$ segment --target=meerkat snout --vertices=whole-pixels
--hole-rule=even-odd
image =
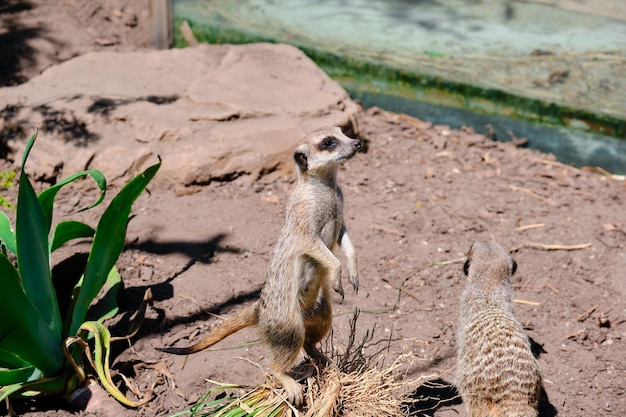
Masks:
[[[362,149],[362,144],[360,140],[358,139],[354,139],[354,141],[352,145],[354,147],[355,151],[356,152],[357,152]]]

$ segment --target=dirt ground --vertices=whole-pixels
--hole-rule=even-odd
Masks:
[[[346,222],[359,257],[361,287],[357,295],[348,290],[344,301],[333,295],[335,347],[345,346],[349,333],[348,321],[356,307],[360,310],[356,338],[375,328],[374,340],[391,338],[387,362],[410,352],[403,370],[408,379],[426,378],[443,384],[453,382],[455,330],[463,286],[462,259],[474,240],[494,239],[511,250],[519,266],[514,279],[517,314],[534,342],[545,381],[545,396],[541,416],[626,415],[626,279],[626,182],[591,170],[582,170],[562,165],[553,158],[512,143],[496,143],[467,129],[458,131],[372,108],[364,110],[358,118],[359,136],[367,142],[367,150],[346,163],[338,175],[346,199]],[[245,176],[229,182],[213,183],[187,195],[154,186],[135,203],[127,237],[127,247],[118,264],[125,286],[121,301],[124,319],[138,308],[145,289],[151,288],[155,301],[138,336],[116,349],[113,370],[129,375],[142,391],[154,387],[155,398],[137,411],[110,406],[78,415],[167,416],[189,408],[211,385],[205,379],[242,384],[263,383],[268,365],[268,349],[252,342],[259,340],[254,328],[238,332],[211,350],[179,358],[154,350],[161,345],[186,345],[206,334],[218,321],[218,316],[229,316],[254,300],[262,286],[271,252],[283,222],[285,204],[296,176],[275,171],[257,180]],[[105,48],[132,49],[147,47],[146,1],[74,1],[9,1],[0,5],[0,50],[3,58],[0,73],[2,85],[21,83],[52,64],[88,51]],[[449,389],[416,385],[409,389],[418,400],[412,410],[415,415],[466,416],[464,407]],[[14,405],[25,416],[72,416],[58,403],[36,401]],[[58,196],[58,213],[72,213],[81,202],[68,193]],[[20,155],[9,155],[0,165],[2,171]],[[3,196],[14,197],[15,189],[0,190]],[[96,214],[82,219],[94,224]]]

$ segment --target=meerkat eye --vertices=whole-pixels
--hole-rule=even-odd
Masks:
[[[324,139],[320,146],[321,150],[330,150],[334,149],[337,145],[337,140],[333,137],[329,137],[325,139]]]
[[[514,259],[512,262],[512,268],[511,275],[514,275],[517,269],[517,263]]]

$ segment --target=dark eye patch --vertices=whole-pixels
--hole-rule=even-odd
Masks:
[[[338,142],[336,138],[331,136],[322,140],[320,144],[319,145],[319,149],[322,150],[332,150],[337,147]]]

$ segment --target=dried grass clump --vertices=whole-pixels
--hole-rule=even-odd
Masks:
[[[351,332],[348,344],[343,353],[338,353],[333,345],[332,336],[328,339],[326,350],[332,352],[333,364],[319,370],[308,360],[294,368],[294,374],[304,385],[306,404],[303,410],[297,411],[286,399],[282,389],[277,387],[270,381],[239,396],[224,396],[208,403],[201,401],[197,406],[185,412],[186,416],[237,417],[251,415],[262,417],[332,417],[336,416],[351,417],[396,417],[404,414],[403,407],[404,389],[421,381],[406,381],[398,370],[411,355],[404,355],[398,358],[389,366],[382,366],[384,353],[389,349],[390,339],[372,343],[374,331],[368,331],[360,343],[355,343],[355,331],[358,311],[350,321]],[[215,392],[233,388],[243,388],[230,385],[218,387],[208,392],[205,399]],[[364,351],[379,345],[383,347],[366,357]]]
[[[267,383],[246,392],[244,387],[231,385],[222,385],[207,392],[202,400],[196,407],[189,410],[189,415],[196,416],[219,417],[238,417],[252,415],[259,417],[291,417],[298,416],[298,411],[285,399],[284,394],[281,389],[276,389],[272,383]],[[211,393],[235,388],[244,390],[244,394],[237,396],[218,395],[214,401],[206,403],[204,401]],[[187,415],[187,411],[178,415]],[[177,415],[171,417],[177,417]]]
[[[403,364],[403,356],[391,365],[382,369],[372,368],[360,368],[349,373],[343,372],[335,366],[325,368],[322,373],[313,379],[309,378],[307,386],[307,406],[306,416],[323,416],[366,417],[371,416],[388,417],[395,417],[403,415],[403,389],[410,385],[414,385],[415,381],[406,381],[399,375],[398,370]]]

